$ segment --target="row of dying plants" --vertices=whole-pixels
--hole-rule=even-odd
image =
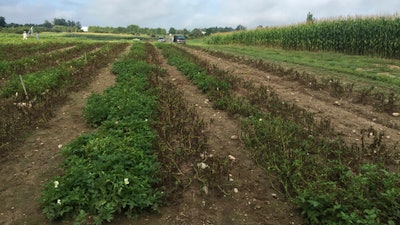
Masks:
[[[154,65],[157,55],[152,45],[137,43],[131,47],[131,51],[124,59],[113,64],[112,72],[117,75],[117,83],[102,94],[92,94],[83,112],[88,124],[99,128],[93,133],[81,136],[64,147],[61,152],[64,158],[62,166],[63,174],[53,178],[47,183],[41,199],[44,213],[51,220],[74,218],[75,224],[101,224],[105,221],[111,221],[116,214],[123,213],[130,217],[135,217],[144,211],[153,211],[163,204],[174,204],[181,194],[191,185],[195,185],[206,193],[210,190],[219,188],[217,180],[227,176],[228,165],[221,158],[209,156],[207,141],[202,131],[206,125],[197,115],[196,111],[188,106],[175,86],[162,78],[165,71]]]
[[[48,42],[46,43],[17,43],[19,44],[14,43],[0,44],[0,65],[2,62],[9,61],[13,61],[30,55],[39,54],[44,54],[63,48],[69,47],[77,44],[75,43],[77,42]]]
[[[2,141],[0,148],[3,151],[9,147],[11,142],[18,140],[22,132],[46,120],[50,117],[55,106],[65,99],[66,94],[85,86],[90,79],[91,74],[103,67],[113,60],[121,52],[125,49],[127,45],[122,43],[106,44],[98,50],[66,62],[32,73],[25,74],[21,77],[17,76],[13,76],[10,80],[4,80],[0,89],[0,114],[2,115],[0,119],[0,138]]]
[[[331,126],[329,119],[317,119],[311,114],[295,105],[289,104],[279,99],[272,89],[264,86],[256,86],[234,77],[227,72],[221,71],[187,52],[183,49],[172,46],[161,46],[164,54],[170,64],[175,66],[185,74],[205,92],[213,103],[214,107],[226,110],[230,113],[241,116],[241,137],[251,152],[255,161],[268,173],[276,177],[278,182],[270,182],[276,189],[281,191],[300,208],[305,220],[308,224],[396,224],[400,223],[400,214],[397,210],[400,206],[400,172],[389,172],[391,153],[397,146],[387,146],[383,141],[383,134],[371,128],[363,129],[360,135],[362,143],[347,144],[337,136]],[[234,94],[239,88],[241,95]],[[202,78],[200,82],[196,80],[201,74]],[[204,86],[203,81],[209,83]]]
[[[233,61],[234,62],[246,64],[266,72],[272,73],[279,76],[284,77],[290,80],[296,81],[300,84],[312,89],[328,91],[332,97],[350,99],[355,103],[372,106],[379,112],[385,112],[390,114],[400,111],[400,105],[398,101],[398,96],[393,92],[385,93],[376,89],[377,88],[373,86],[366,88],[356,90],[353,83],[346,83],[335,77],[329,77],[320,79],[316,76],[304,71],[303,72],[290,68],[286,68],[280,65],[263,60],[245,57],[209,49],[202,49],[215,56]]]
[[[8,59],[6,60],[0,61],[0,78],[8,80],[12,76],[28,74],[32,73],[51,67],[57,66],[73,59],[81,56],[105,45],[105,43],[87,42],[89,43],[78,43],[74,46],[69,46],[64,50],[60,50],[54,49],[53,52],[48,53],[44,53],[40,52],[32,54],[28,54],[23,57],[13,60]]]
[[[216,195],[227,194],[226,190],[229,184],[225,181],[228,176],[231,163],[227,158],[223,158],[214,154],[208,145],[206,136],[204,132],[207,126],[206,122],[199,117],[195,108],[189,106],[182,96],[176,85],[171,83],[168,79],[164,79],[165,70],[161,69],[160,75],[156,81],[157,85],[160,89],[160,98],[158,104],[159,123],[155,127],[159,137],[157,144],[158,153],[162,168],[162,185],[165,189],[166,197],[167,202],[173,204],[178,201],[182,192],[193,186],[203,194],[207,194],[212,193]],[[160,67],[161,65],[159,54],[154,45],[147,44],[147,54],[149,62]]]

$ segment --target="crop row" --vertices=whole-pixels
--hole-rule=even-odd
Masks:
[[[35,98],[48,91],[54,90],[67,83],[72,75],[76,74],[78,69],[85,67],[86,65],[91,66],[91,64],[98,64],[98,56],[105,58],[110,48],[108,45],[100,44],[96,44],[91,46],[87,46],[82,48],[77,48],[76,51],[71,52],[70,56],[64,58],[66,61],[60,63],[53,67],[46,67],[36,72],[24,74],[22,77],[25,88],[31,99]],[[0,97],[4,98],[8,98],[12,96],[16,93],[21,93],[20,100],[24,92],[21,79],[17,76],[12,76],[10,80],[2,85],[2,89],[0,91]],[[103,47],[87,54],[85,50],[93,49],[100,45],[104,46]],[[67,61],[69,58],[72,60]]]
[[[255,45],[295,50],[322,51],[333,51],[348,54],[371,55],[389,58],[400,58],[400,17],[368,17],[366,18],[358,17],[356,18],[348,18],[333,20],[320,21],[313,23],[302,24],[283,27],[276,27],[247,31],[237,32],[230,34],[223,34],[213,35],[205,41],[210,44],[236,44]]]
[[[142,210],[151,209],[156,210],[162,196],[161,190],[154,189],[158,181],[157,175],[159,167],[155,153],[152,148],[157,134],[150,128],[155,121],[156,96],[153,96],[147,77],[151,72],[152,66],[142,61],[135,61],[131,58],[127,58],[122,62],[114,64],[113,71],[118,76],[116,85],[106,90],[103,95],[93,94],[89,97],[84,113],[87,122],[94,126],[98,126],[98,131],[88,135],[80,136],[62,150],[64,161],[62,167],[64,175],[56,177],[49,181],[46,186],[41,199],[43,206],[43,211],[48,218],[53,220],[73,217],[76,223],[82,224],[91,223],[100,224],[104,221],[112,221],[114,213],[123,211],[128,215],[133,217]],[[129,57],[135,57],[131,53]]]
[[[0,90],[0,114],[5,116],[0,117],[0,137],[3,141],[0,149],[7,148],[9,142],[17,138],[16,134],[26,128],[46,119],[50,115],[54,106],[65,97],[65,94],[82,86],[89,80],[92,73],[113,60],[115,56],[125,48],[126,44],[110,44],[104,46],[96,52],[92,52],[85,57],[83,56],[64,63],[56,67],[53,67],[30,74],[24,74],[22,82],[17,75],[3,84]]]
[[[205,88],[203,82],[196,82],[199,88],[212,97],[213,106],[227,111],[232,114],[241,115],[241,138],[246,144],[257,163],[264,168],[266,172],[276,177],[279,185],[274,187],[286,194],[293,202],[299,206],[306,221],[310,224],[396,224],[400,222],[400,213],[396,210],[400,205],[399,191],[400,173],[390,173],[385,164],[390,157],[389,153],[396,147],[383,144],[382,135],[371,128],[362,130],[361,135],[362,145],[347,145],[334,133],[329,120],[316,120],[313,115],[295,106],[282,101],[270,88],[262,86],[256,86],[232,77],[224,73],[180,49],[169,46],[162,46],[163,51],[169,63],[176,66],[193,81],[197,74],[203,74],[203,80],[208,83]],[[223,87],[231,87],[216,95],[214,90],[220,90],[221,85],[213,86],[216,80],[222,83],[228,83]],[[235,90],[240,89],[241,96],[236,96]]]
[[[205,121],[199,117],[195,108],[189,106],[183,97],[183,93],[179,91],[175,84],[170,83],[168,79],[163,79],[165,71],[161,69],[161,73],[156,82],[160,90],[160,94],[158,112],[158,118],[159,122],[156,127],[158,135],[157,149],[162,168],[162,180],[161,184],[165,188],[166,200],[171,204],[178,201],[181,194],[189,187],[194,185],[206,195],[210,193],[219,194],[227,194],[227,189],[232,189],[225,180],[229,173],[230,165],[226,156],[220,156],[213,153],[208,144],[206,135],[204,131],[207,125]],[[158,51],[155,46],[147,44],[148,61],[160,67],[161,63]]]
[[[77,44],[73,47],[65,50],[56,51],[51,53],[45,54],[36,54],[25,57],[12,61],[2,61],[0,72],[1,76],[0,78],[8,78],[13,75],[20,75],[27,74],[42,70],[51,67],[58,66],[73,59],[96,49],[97,48],[105,45],[105,43],[80,43],[82,44]]]

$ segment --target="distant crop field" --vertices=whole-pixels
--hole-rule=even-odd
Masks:
[[[205,41],[210,44],[235,44],[254,45],[272,47],[277,47],[289,50],[326,51],[331,51],[355,55],[367,55],[378,56],[388,58],[400,58],[400,17],[356,17],[354,18],[342,18],[282,27],[278,27],[266,28],[249,31],[234,32],[229,34],[213,35]]]

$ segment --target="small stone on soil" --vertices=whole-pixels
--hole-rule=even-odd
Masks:
[[[236,135],[232,135],[230,139],[233,140],[237,140],[238,138],[238,136]]]
[[[203,162],[199,163],[196,165],[202,169],[204,169],[208,167],[208,165]]]
[[[230,155],[228,155],[228,158],[233,161],[237,160],[236,159],[234,156]]]
[[[208,195],[209,191],[208,193],[208,187],[207,186],[203,186],[202,189],[202,191],[206,194],[204,195]]]

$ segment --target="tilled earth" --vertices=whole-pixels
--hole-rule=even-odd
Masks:
[[[251,160],[242,142],[231,136],[238,135],[239,130],[238,121],[228,116],[225,112],[212,109],[211,104],[204,95],[194,86],[175,68],[168,65],[160,55],[162,66],[167,72],[165,78],[176,84],[183,93],[190,106],[195,107],[199,115],[206,122],[210,121],[206,131],[213,154],[223,157],[229,157],[232,162],[229,185],[230,190],[226,190],[226,195],[220,196],[210,192],[207,196],[196,187],[188,188],[179,201],[172,205],[161,209],[159,214],[146,214],[134,221],[118,215],[112,224],[167,224],[268,224],[272,225],[285,224],[301,224],[302,220],[297,209],[280,194],[278,190],[274,190],[271,184],[276,180],[269,176]],[[96,76],[91,84],[84,90],[70,95],[67,103],[56,111],[56,116],[30,134],[23,144],[16,146],[15,150],[0,159],[0,199],[4,202],[0,206],[0,224],[56,224],[46,220],[39,209],[38,198],[41,192],[43,183],[50,177],[59,172],[55,169],[62,159],[58,156],[59,146],[67,143],[82,133],[92,131],[85,124],[81,115],[88,96],[93,92],[100,93],[115,82],[109,66]],[[376,129],[385,132],[385,141],[392,144],[400,140],[400,131],[386,127],[384,121],[392,120],[395,124],[399,119],[386,114],[375,113],[369,106],[354,105],[350,102],[333,98],[321,91],[314,91],[298,84],[258,70],[254,68],[215,57],[199,50],[186,49],[191,53],[222,69],[231,71],[232,74],[257,83],[269,86],[278,94],[281,99],[293,103],[314,113],[318,116],[330,118],[336,131],[342,133],[348,142],[359,142],[360,130],[371,126]],[[339,105],[334,102],[340,101]]]
[[[400,130],[389,128],[386,124],[391,124],[400,126],[400,118],[386,113],[379,113],[374,110],[372,106],[357,104],[352,103],[351,99],[340,99],[332,97],[329,93],[322,90],[316,91],[303,85],[299,85],[297,81],[290,81],[284,78],[267,73],[246,65],[228,61],[208,54],[204,51],[186,48],[186,50],[200,58],[207,61],[221,69],[228,71],[237,76],[252,81],[256,84],[261,84],[269,87],[278,94],[281,99],[287,102],[292,103],[310,112],[315,113],[315,117],[325,118],[329,118],[337,133],[341,133],[348,143],[359,142],[360,134],[361,129],[366,129],[370,127],[385,133],[385,142],[389,143],[393,145],[400,140]]]

